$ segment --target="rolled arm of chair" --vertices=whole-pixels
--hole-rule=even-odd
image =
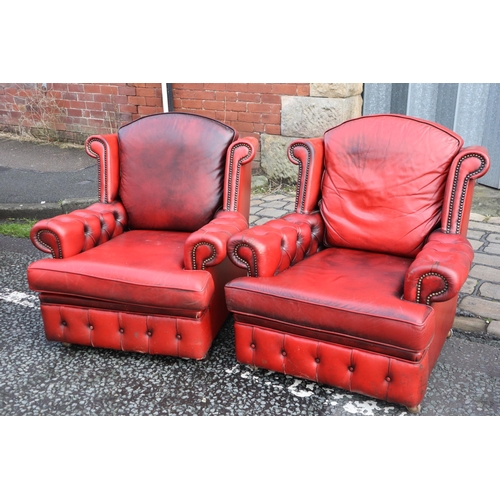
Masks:
[[[324,145],[323,138],[299,139],[291,142],[288,148],[287,153],[289,160],[294,164],[298,166],[298,175],[295,208],[297,213],[304,214],[312,213],[317,210],[322,176],[323,172],[324,154]]]
[[[249,213],[252,171],[251,163],[258,149],[258,142],[256,138],[252,137],[245,137],[232,143],[229,148],[226,163],[224,186],[224,209],[228,211],[239,211],[248,219]]]
[[[465,237],[459,234],[446,234],[436,230],[430,237],[411,265],[407,272],[404,285],[404,298],[410,301],[428,304],[434,301],[438,302],[448,300],[456,296],[467,279],[471,266],[474,254],[472,247]]]
[[[44,252],[51,253],[53,258],[66,258],[78,254],[96,246],[122,233],[127,225],[127,216],[123,206],[120,202],[116,201],[110,204],[96,203],[85,209],[74,211],[68,214],[59,215],[50,219],[45,219],[37,222],[31,229],[30,237],[35,247]]]
[[[202,269],[220,264],[227,255],[227,243],[231,236],[248,228],[248,222],[244,215],[239,212],[233,211],[220,211],[212,221],[190,235],[185,242],[184,251],[184,264],[185,268],[191,270]]]
[[[468,225],[470,208],[472,202],[473,190],[476,180],[486,174],[490,165],[490,160],[487,150],[482,146],[469,146],[461,150],[452,163],[445,191],[441,230],[446,233],[455,233],[466,234]]]
[[[87,138],[85,146],[87,154],[91,157],[97,159],[98,175],[98,183],[99,201],[103,203],[110,203],[114,201],[118,195],[119,181],[119,159],[118,134],[105,134],[103,135],[94,135]]]
[[[312,230],[313,225],[309,221],[310,216],[303,216],[299,214],[291,214],[281,218],[270,221],[260,226],[254,226],[230,238],[228,245],[228,255],[234,264],[247,270],[248,276],[259,277],[264,277],[276,275],[304,258],[311,253],[317,251],[317,245]]]

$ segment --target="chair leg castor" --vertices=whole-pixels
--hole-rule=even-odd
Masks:
[[[450,329],[447,335],[447,337],[448,339],[452,337],[453,333],[453,331],[454,330]]]
[[[421,409],[421,405],[419,403],[419,405],[412,407],[406,407],[409,413],[416,414],[418,414],[419,413]]]

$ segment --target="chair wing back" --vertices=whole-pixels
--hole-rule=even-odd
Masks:
[[[119,196],[128,214],[130,228],[184,231],[195,231],[211,220],[216,212],[222,205],[226,154],[229,146],[237,137],[236,130],[210,118],[180,113],[165,113],[141,118],[121,128],[118,133],[120,166],[120,181]]]
[[[440,222],[445,188],[451,163],[463,145],[463,140],[457,135],[444,127],[420,119],[399,115],[371,115],[351,120],[329,130],[324,134],[325,150],[325,170],[322,183],[322,199],[320,203],[320,210],[325,223],[325,245],[338,246],[411,257],[416,255],[423,244],[426,237]]]

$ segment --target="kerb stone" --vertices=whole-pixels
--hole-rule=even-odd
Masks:
[[[500,307],[497,301],[493,301],[479,298],[474,296],[467,296],[460,302],[459,307],[464,310],[472,313],[483,318],[490,318],[500,320]]]
[[[453,324],[453,328],[466,332],[473,332],[478,333],[485,332],[487,327],[487,323],[483,319],[460,316],[456,316]]]

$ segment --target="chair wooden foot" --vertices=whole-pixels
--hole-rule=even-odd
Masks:
[[[447,335],[447,337],[448,339],[452,337],[453,333],[453,331],[454,330],[450,329]]]
[[[421,405],[419,403],[419,405],[412,407],[406,407],[408,411],[409,412],[413,414],[417,414],[419,413],[421,409]]]
[[[62,342],[62,345],[65,347],[71,347],[72,344],[66,342]]]

